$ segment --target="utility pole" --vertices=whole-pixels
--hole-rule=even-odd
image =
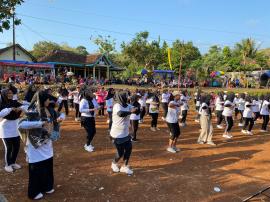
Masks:
[[[13,7],[10,12],[12,14],[13,28],[13,60],[15,61],[16,60],[16,56],[15,43],[15,10]]]

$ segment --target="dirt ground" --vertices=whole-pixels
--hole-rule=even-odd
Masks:
[[[240,201],[262,189],[270,185],[270,136],[259,132],[260,123],[256,125],[254,130],[255,136],[246,136],[241,134],[236,122],[233,132],[233,141],[225,141],[222,137],[223,130],[214,128],[214,140],[217,144],[217,147],[195,144],[199,134],[199,124],[194,121],[194,110],[188,114],[188,126],[182,129],[182,133],[178,145],[182,151],[176,154],[167,153],[166,149],[168,138],[168,133],[166,123],[159,119],[160,132],[153,132],[149,131],[150,118],[146,117],[145,123],[141,124],[138,133],[139,142],[133,144],[133,151],[130,163],[135,172],[133,176],[112,173],[110,166],[115,151],[108,138],[106,118],[97,118],[97,134],[93,141],[96,151],[92,153],[86,152],[83,147],[85,140],[85,132],[78,123],[74,122],[73,112],[62,125],[61,139],[54,144],[54,157],[55,193],[51,195],[46,195],[43,201],[106,201],[180,201],[195,202],[215,201],[236,202]],[[27,195],[28,169],[22,145],[18,161],[24,168],[10,175],[3,171],[3,147],[1,143],[0,150],[2,164],[0,171],[0,191],[10,201],[28,201]],[[260,196],[251,201],[270,201],[267,197]],[[213,187],[218,187],[222,190],[216,193]]]

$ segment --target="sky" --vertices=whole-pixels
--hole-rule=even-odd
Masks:
[[[16,8],[16,15],[22,20],[22,24],[16,27],[16,43],[19,43],[28,50],[32,49],[34,43],[43,40],[47,40],[59,43],[67,43],[74,48],[80,45],[85,46],[90,53],[96,52],[99,48],[92,42],[98,35],[107,36],[109,35],[116,40],[117,50],[120,50],[120,45],[123,41],[127,42],[134,38],[136,33],[143,31],[150,31],[150,36],[149,40],[156,40],[160,37],[161,41],[165,40],[170,44],[177,39],[185,41],[192,41],[200,50],[203,53],[207,52],[208,48],[213,45],[218,45],[221,47],[228,46],[233,47],[235,43],[249,37],[254,38],[260,48],[265,48],[270,47],[270,11],[270,0],[75,0],[24,0],[26,2]],[[12,42],[12,31],[10,30],[0,34],[0,48],[5,47],[7,43]]]

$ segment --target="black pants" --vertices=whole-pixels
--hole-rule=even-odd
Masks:
[[[149,114],[150,104],[147,103],[146,106],[146,115],[148,115]]]
[[[107,111],[109,112],[107,112],[109,116],[109,130],[111,130],[112,124],[112,112]]]
[[[90,145],[96,133],[96,131],[95,118],[93,117],[81,117],[81,121],[82,125],[85,129],[87,133],[86,143],[88,147]]]
[[[79,104],[78,103],[74,103],[75,109],[75,116],[76,118],[80,118],[81,117],[81,113],[79,111]]]
[[[146,107],[142,107],[142,109],[140,113],[140,120],[143,120],[146,113]]]
[[[254,125],[254,121],[253,118],[244,118],[245,122],[243,129],[244,130],[246,130],[248,127],[248,131],[251,131]]]
[[[261,129],[263,130],[267,130],[267,126],[269,122],[269,115],[262,115],[263,121]]]
[[[223,120],[223,116],[222,113],[223,111],[216,110],[218,111],[216,111],[217,121],[217,125],[220,125],[221,124]]]
[[[18,136],[19,137],[6,138],[2,138],[5,149],[5,162],[6,166],[11,166],[9,165],[15,164],[18,154],[20,146],[20,137]]]
[[[117,163],[123,156],[123,159],[125,163],[125,165],[128,165],[129,160],[131,155],[132,149],[132,144],[130,140],[123,143],[119,144],[117,144],[114,140],[114,144],[115,146],[117,151],[115,157],[113,161],[115,162],[113,163]]]
[[[182,123],[186,123],[187,114],[188,110],[182,110],[182,114],[181,112],[182,118],[180,122]]]
[[[260,116],[260,112],[254,112],[254,121],[258,121],[257,120]]]
[[[243,123],[244,120],[243,115],[243,110],[239,110],[240,116],[240,123]]]
[[[104,113],[105,103],[98,103],[100,107],[99,112],[99,116],[104,116]]]
[[[152,127],[157,127],[158,115],[160,114],[156,113],[150,113],[151,117],[152,117],[151,126]]]
[[[53,167],[53,158],[49,158],[49,159],[42,161],[34,163],[29,163],[29,174],[28,193],[28,197],[31,199],[35,198],[39,193],[42,193],[50,191],[53,189],[54,182]]]
[[[59,106],[58,111],[58,112],[62,112],[61,111],[64,104],[65,110],[65,112],[67,116],[69,112],[68,107],[68,101],[66,100],[62,100]]]
[[[166,118],[168,111],[168,103],[161,103],[163,111],[163,117]]]
[[[225,115],[224,119],[225,118],[226,125],[225,132],[230,132],[233,126],[233,119],[230,115],[230,117],[226,117]]]
[[[68,99],[69,105],[70,103],[70,108],[74,108],[74,104],[73,99]]]
[[[132,120],[130,121],[131,125],[131,135],[134,140],[136,140],[138,127],[139,125],[139,120]]]
[[[237,117],[239,113],[239,112],[238,108],[235,108],[235,118],[237,118]]]

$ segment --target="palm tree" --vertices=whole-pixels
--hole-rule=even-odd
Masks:
[[[247,58],[254,59],[258,50],[258,46],[256,44],[255,40],[251,39],[252,38],[249,38],[242,40],[241,43],[237,43],[236,46],[236,51],[241,54],[242,60],[244,67],[247,63]]]

